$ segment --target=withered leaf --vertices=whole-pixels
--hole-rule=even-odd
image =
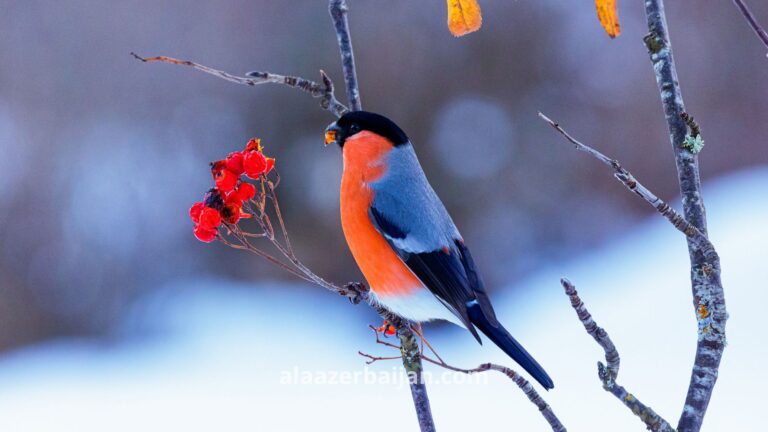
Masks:
[[[476,0],[447,0],[448,12],[448,25],[449,29],[454,36],[459,37],[478,30],[482,24],[482,19],[480,7]]]
[[[613,38],[617,37],[621,31],[617,11],[616,0],[596,0],[596,7],[599,20],[602,26],[610,37]]]

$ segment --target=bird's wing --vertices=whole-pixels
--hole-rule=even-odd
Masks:
[[[427,181],[410,145],[397,147],[389,153],[387,173],[379,180],[370,185],[374,192],[374,198],[368,212],[372,223],[407,266],[421,281],[451,312],[455,314],[479,342],[481,341],[475,327],[480,330],[546,388],[553,388],[553,382],[546,372],[497,320],[481,279],[469,251],[443,205]]]
[[[426,179],[410,146],[403,149],[395,149],[390,157],[388,174],[379,181],[371,185],[375,192],[369,215],[373,224],[407,266],[421,281],[471,332],[480,341],[479,337],[470,319],[468,308],[476,304],[492,323],[497,321],[469,251],[464,245],[460,235],[443,205]]]

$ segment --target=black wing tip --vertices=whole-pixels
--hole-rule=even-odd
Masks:
[[[483,313],[479,304],[472,304],[470,303],[467,310],[471,323],[476,326],[503,351],[515,361],[541,385],[547,390],[554,389],[554,382],[544,369],[538,363],[508,332],[502,325],[491,325],[488,319]]]
[[[468,323],[468,327],[467,328],[478,343],[478,344],[482,346],[483,344],[482,340],[474,326],[470,323]]]
[[[534,359],[532,363],[525,364],[527,363],[514,359],[522,366],[544,389],[548,391],[554,388],[554,383],[550,376],[543,369]]]
[[[534,377],[547,391],[554,389],[554,384],[552,380],[549,376],[546,376],[546,380],[539,380],[538,378]]]

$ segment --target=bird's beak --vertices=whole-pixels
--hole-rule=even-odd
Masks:
[[[325,129],[325,144],[326,146],[333,143],[337,143],[338,134],[339,130],[340,130],[335,121]]]

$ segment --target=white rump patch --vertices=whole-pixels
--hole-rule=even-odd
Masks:
[[[420,287],[409,295],[398,295],[388,296],[376,295],[372,290],[372,293],[377,302],[392,312],[404,318],[417,322],[425,322],[433,320],[445,320],[465,328],[462,322],[425,287]]]

